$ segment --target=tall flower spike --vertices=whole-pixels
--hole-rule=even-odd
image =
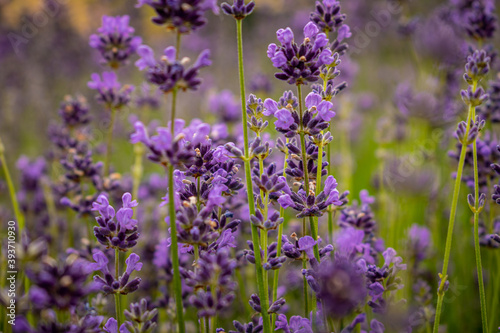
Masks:
[[[56,260],[47,256],[42,258],[41,266],[37,270],[28,269],[26,273],[30,280],[32,285],[29,292],[29,298],[35,308],[40,309],[45,309],[53,307],[55,309],[69,309],[80,303],[82,298],[98,290],[96,285],[87,283],[88,277],[91,272],[91,270],[86,261],[80,258],[76,255],[70,255],[63,261],[58,263]]]
[[[489,72],[491,59],[484,50],[477,50],[467,57],[467,61],[465,66],[465,70],[464,79],[470,86],[474,82],[478,82]]]
[[[142,42],[141,38],[133,35],[134,29],[129,26],[129,15],[123,16],[115,16],[117,17],[105,16],[102,17],[102,26],[98,29],[98,33],[90,36],[89,44],[93,48],[97,49],[100,53],[103,63],[108,65],[112,68],[117,68],[126,64],[130,56],[134,54],[139,46]]]
[[[100,243],[110,248],[117,248],[120,250],[125,251],[135,246],[139,237],[137,224],[137,220],[133,219],[133,207],[137,206],[137,201],[132,201],[130,193],[125,193],[122,198],[123,206],[117,211],[115,217],[115,209],[110,205],[106,196],[102,195],[98,197],[97,201],[93,203],[92,211],[97,211],[101,214],[96,219],[98,226],[94,227],[94,234]]]
[[[210,52],[208,49],[201,52],[199,56],[193,65],[189,67],[186,66],[190,58],[185,58],[181,60],[176,60],[176,51],[174,47],[169,47],[164,50],[164,54],[158,62],[156,59],[153,51],[149,46],[141,45],[138,50],[140,58],[135,64],[141,71],[146,71],[146,79],[151,83],[158,86],[160,90],[166,93],[172,91],[175,87],[184,90],[196,90],[201,83],[201,79],[198,77],[200,69],[211,65]]]
[[[316,6],[315,11],[310,14],[310,20],[316,24],[323,32],[327,33],[337,31],[339,31],[339,35],[342,34],[346,35],[346,31],[342,31],[346,28],[348,32],[348,26],[342,25],[347,15],[340,13],[340,4],[338,1],[326,0],[320,1],[316,1]]]
[[[180,119],[176,119],[174,126],[174,135],[173,139],[169,128],[159,126],[156,130],[157,134],[151,137],[149,137],[146,127],[141,121],[134,124],[135,130],[130,139],[131,143],[135,143],[142,142],[150,151],[148,158],[152,161],[160,164],[164,166],[172,165],[182,169],[189,168],[195,160],[196,151],[195,148],[200,143],[210,141],[207,138],[210,131],[210,126],[198,120],[193,120],[189,126],[184,127],[184,121]]]
[[[61,117],[65,126],[71,128],[80,126],[88,124],[90,120],[89,112],[89,108],[86,99],[82,96],[73,97],[68,95],[63,98],[65,99],[61,102],[60,107],[58,112],[60,117]]]

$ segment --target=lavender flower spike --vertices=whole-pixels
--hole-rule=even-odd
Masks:
[[[221,7],[224,14],[233,16],[236,20],[240,20],[251,14],[256,4],[252,1],[245,5],[245,0],[233,0],[233,4],[232,6],[225,2],[221,4]]]
[[[153,51],[149,46],[141,45],[138,49],[139,56],[142,57],[134,64],[142,71],[146,70],[146,79],[151,83],[158,86],[160,90],[166,93],[172,91],[175,87],[184,90],[196,90],[201,83],[201,79],[198,77],[200,69],[211,65],[210,52],[208,49],[203,51],[192,66],[187,67],[190,58],[184,58],[180,60],[176,60],[176,51],[174,47],[169,47],[164,50],[164,54],[158,62],[156,59]]]
[[[147,5],[153,8],[156,12],[156,16],[152,18],[152,22],[158,25],[166,25],[167,29],[172,30],[176,30],[180,33],[188,33],[196,30],[202,27],[206,24],[205,12],[210,10],[217,15],[219,11],[216,0],[138,0],[136,7]]]
[[[130,56],[134,54],[139,46],[142,42],[141,38],[133,35],[134,29],[129,26],[129,15],[123,16],[115,16],[117,17],[105,16],[102,17],[102,27],[98,28],[98,33],[90,36],[89,44],[93,48],[97,49],[100,53],[103,63],[107,64],[112,68],[117,68],[126,64]]]
[[[87,83],[89,88],[97,91],[97,95],[96,98],[98,102],[104,104],[111,109],[119,109],[128,104],[130,100],[131,93],[134,89],[134,87],[130,85],[126,85],[122,86],[118,81],[115,72],[103,72],[102,76],[96,73],[91,75],[92,80]]]

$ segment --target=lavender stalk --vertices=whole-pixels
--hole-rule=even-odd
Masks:
[[[466,145],[462,145],[457,172],[455,183],[449,219],[447,235],[445,246],[445,252],[442,270],[442,272],[438,274],[441,280],[438,289],[438,298],[433,332],[436,333],[439,331],[439,324],[443,301],[446,290],[445,286],[448,277],[447,273],[451,249],[454,225],[457,207],[464,164],[467,147]],[[467,119],[467,124],[470,124],[470,120],[472,115],[472,107],[469,107]],[[464,136],[468,138],[470,127],[468,126]]]
[[[245,96],[245,87],[244,74],[243,57],[242,34],[242,18],[236,18],[237,32],[238,61],[242,115],[242,119],[244,135],[244,164],[248,198],[250,215],[255,215],[255,206],[253,188],[251,174],[251,168],[249,154],[249,141],[248,136],[246,107]],[[251,226],[252,240],[256,255],[255,256],[255,263],[257,279],[257,286],[262,308],[261,312],[263,320],[264,332],[269,333],[271,332],[271,323],[267,310],[269,306],[269,300],[268,289],[264,282],[264,275],[262,263],[262,259],[259,253],[260,244],[257,226],[252,223]]]

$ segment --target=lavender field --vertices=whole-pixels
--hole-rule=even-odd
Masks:
[[[499,1],[493,0],[149,0],[0,0],[0,333],[160,333],[265,333],[500,332],[500,62]]]

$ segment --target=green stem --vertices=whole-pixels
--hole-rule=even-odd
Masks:
[[[205,321],[204,317],[200,317],[202,318],[199,318],[199,332],[201,333],[205,333]]]
[[[174,198],[174,169],[173,165],[169,165],[168,170],[169,187],[168,191],[169,199],[169,216],[171,232],[171,255],[173,267],[173,282],[175,297],[177,315],[179,332],[183,333],[185,332],[185,328],[182,299],[182,288],[180,276],[177,233],[176,220],[176,214]]]
[[[176,307],[176,311],[179,333],[185,333],[185,327],[182,297],[182,288],[179,265],[178,242],[177,234],[176,217],[174,179],[174,166],[170,164],[168,167],[168,176],[169,216],[171,235],[171,254],[173,269],[173,284]],[[171,134],[174,135],[174,127],[176,111],[177,87],[175,87],[172,92],[171,115]],[[179,59],[180,50],[181,34],[177,31],[176,42],[176,58]]]
[[[176,109],[176,104],[178,90],[176,86],[172,91],[171,113],[171,125],[171,132],[173,136],[175,123]]]
[[[105,162],[104,166],[105,176],[109,176],[110,172],[110,165],[111,153],[113,137],[113,131],[116,115],[116,109],[112,107],[110,109],[111,112],[110,123],[108,130],[107,137],[107,146],[106,151]]]
[[[272,302],[275,302],[277,299],[278,288],[279,278],[279,269],[274,270],[273,280],[272,295]],[[281,257],[282,238],[284,225],[284,221],[278,227],[277,251],[276,257]],[[283,177],[286,177],[287,160],[289,156],[288,150],[287,148],[285,155],[283,170]],[[285,212],[284,208],[280,206],[280,218],[284,218]],[[276,314],[272,316],[272,328],[276,327],[275,326],[275,321],[277,316]],[[289,139],[286,137],[286,143],[289,143]]]
[[[245,91],[243,57],[242,34],[242,19],[236,20],[237,26],[238,61],[242,115],[242,119],[244,135],[244,165],[248,199],[250,214],[255,215],[255,208],[253,188],[251,176],[251,168],[249,154],[249,145],[246,108],[245,97],[246,99]],[[271,324],[269,315],[267,311],[269,307],[269,300],[268,289],[264,282],[264,277],[262,263],[262,259],[259,253],[259,237],[257,227],[253,224],[251,224],[251,228],[252,240],[255,252],[255,265],[257,280],[257,288],[261,303],[264,333],[271,333]]]
[[[114,293],[115,303],[116,319],[118,323],[118,327],[120,327],[122,320],[121,321],[122,314],[120,298],[120,294],[118,293]],[[115,278],[118,279],[119,277],[119,254],[120,252],[118,248],[115,248]]]
[[[16,192],[6,161],[4,153],[4,147],[2,142],[0,138],[0,163],[2,166],[7,184],[14,212],[18,225],[19,231],[21,234],[24,229],[25,223],[24,216],[20,210],[19,205],[17,199]]]
[[[214,316],[210,318],[211,326],[211,331],[212,333],[216,333],[216,316]]]
[[[433,333],[438,333],[440,318],[445,292],[445,284],[448,277],[447,272],[449,263],[453,233],[454,224],[455,220],[462,177],[462,176],[467,148],[467,144],[462,144],[461,150],[455,183],[449,219],[444,258],[442,271],[440,275],[441,281],[438,290],[438,297],[435,317],[433,329]],[[470,123],[472,116],[474,107],[469,106],[468,114],[466,124],[466,132],[463,139],[466,141],[469,135],[470,127]],[[476,89],[477,83],[474,83],[473,90],[474,92]]]
[[[476,262],[480,297],[481,313],[483,333],[487,333],[488,331],[487,319],[486,298],[484,287],[482,264],[479,239],[478,222],[479,224],[479,192],[478,169],[477,146],[477,136],[473,143],[474,176],[475,189],[474,230],[474,241]],[[473,109],[472,119],[475,120],[475,109],[473,106],[472,111]]]

